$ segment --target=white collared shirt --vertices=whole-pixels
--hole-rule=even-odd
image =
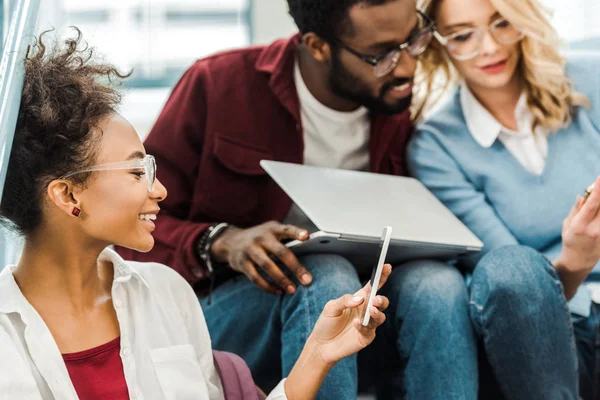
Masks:
[[[163,265],[155,263],[141,263],[125,261],[114,251],[107,249],[102,252],[100,259],[111,261],[114,266],[114,279],[112,289],[112,296],[120,328],[121,357],[125,376],[131,399],[181,400],[220,400],[224,398],[221,382],[214,365],[209,334],[199,302],[190,285],[174,271]],[[8,266],[0,272],[0,398],[13,399],[74,400],[78,399],[61,354],[48,328],[40,316],[22,294],[13,276],[14,266]],[[286,400],[282,382],[269,396],[269,400]]]
[[[535,175],[541,175],[545,167],[548,149],[547,135],[543,128],[539,127],[533,133],[532,128],[533,116],[527,106],[525,93],[521,95],[515,110],[515,116],[518,127],[518,132],[509,129],[500,124],[490,113],[475,97],[464,82],[461,86],[460,100],[466,123],[473,138],[484,148],[489,148],[498,139],[526,170]]]

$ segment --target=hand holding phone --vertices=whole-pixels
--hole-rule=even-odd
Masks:
[[[378,289],[385,260],[391,239],[392,228],[388,226],[383,229],[380,245],[380,251],[378,263],[376,265],[373,270],[370,281],[370,289],[367,303],[364,309],[364,313],[361,319],[363,326],[368,326],[370,319],[370,314],[373,303],[377,294],[377,289]]]

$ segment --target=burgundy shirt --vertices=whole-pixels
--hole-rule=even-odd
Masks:
[[[160,262],[173,268],[192,284],[208,277],[198,257],[194,246],[204,230],[213,223],[226,222],[241,227],[252,227],[270,220],[283,221],[291,207],[292,201],[259,166],[260,159],[302,163],[304,147],[299,101],[294,81],[294,66],[300,35],[277,41],[272,44],[225,52],[197,61],[183,76],[174,89],[145,143],[147,153],[155,155],[158,167],[157,176],[168,190],[168,198],[161,203],[162,210],[156,222],[154,250],[144,254],[121,248],[117,250],[125,259]],[[408,111],[395,115],[371,115],[370,170],[377,173],[406,175],[405,150],[413,128]]]
[[[63,358],[65,362],[71,380],[79,398],[87,400],[129,400],[129,395],[124,373],[123,367],[120,356],[120,337],[102,345],[88,350],[75,353],[63,354]]]

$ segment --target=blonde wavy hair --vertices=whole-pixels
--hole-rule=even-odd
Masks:
[[[574,91],[572,84],[565,74],[566,59],[560,54],[561,40],[549,21],[550,13],[538,0],[490,0],[499,13],[525,34],[524,40],[520,41],[521,59],[516,71],[522,76],[527,98],[527,104],[534,117],[532,129],[542,127],[547,132],[554,132],[570,123],[575,107],[580,106],[589,107],[589,101],[585,96]],[[430,47],[420,58],[416,79],[418,90],[413,109],[413,117],[416,121],[421,118],[425,110],[437,103],[450,87],[458,82],[461,77],[453,66],[449,56],[441,44],[434,39]],[[420,0],[419,9],[436,21],[437,7],[441,0]]]

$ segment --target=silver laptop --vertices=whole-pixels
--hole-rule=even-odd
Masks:
[[[395,264],[415,259],[453,259],[467,253],[481,250],[483,243],[430,192],[417,180],[412,178],[345,170],[314,167],[296,164],[262,160],[260,164],[263,168],[317,227],[318,231],[311,233],[309,240],[304,242],[294,241],[286,244],[298,255],[325,253],[333,253],[345,256],[361,271],[370,273],[383,227],[392,226],[392,238],[386,261]]]

